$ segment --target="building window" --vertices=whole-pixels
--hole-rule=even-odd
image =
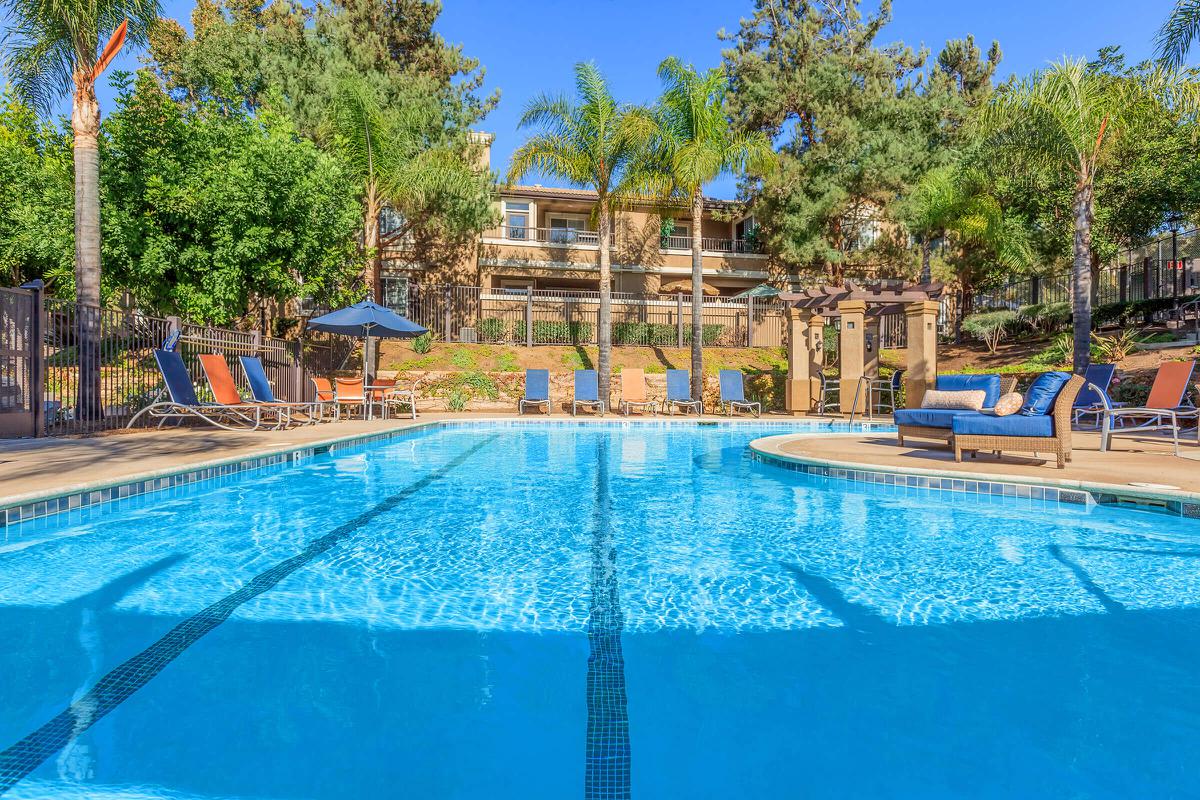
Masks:
[[[594,244],[596,239],[596,233],[588,230],[586,217],[577,217],[549,216],[550,241],[556,243],[566,243],[570,244],[577,243]]]
[[[408,309],[409,291],[409,278],[402,276],[383,276],[382,281],[382,292],[383,296],[381,304],[390,309],[406,315]]]
[[[510,239],[523,240],[528,239],[529,215],[529,203],[505,202],[505,236]]]

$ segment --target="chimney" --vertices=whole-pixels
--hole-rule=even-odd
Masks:
[[[491,167],[490,160],[491,145],[495,138],[494,134],[480,131],[468,131],[468,141],[477,148],[477,153],[476,167],[483,171],[490,171]]]

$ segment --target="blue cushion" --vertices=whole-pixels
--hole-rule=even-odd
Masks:
[[[952,422],[952,429],[955,434],[1041,437],[1053,437],[1053,418],[1049,415],[1030,416],[1012,415],[1001,417],[982,414],[958,417]]]
[[[950,391],[985,391],[985,396],[983,408],[993,408],[1000,397],[1001,381],[999,375],[991,374],[983,374],[981,375],[938,375],[936,379],[936,389]]]
[[[1020,411],[1020,415],[1031,416],[1046,415],[1051,411],[1059,393],[1070,379],[1070,374],[1063,372],[1048,372],[1038,376],[1025,394],[1024,403]]]
[[[978,411],[959,409],[899,409],[893,414],[894,422],[898,425],[906,425],[950,429],[954,417],[967,415],[982,416]]]

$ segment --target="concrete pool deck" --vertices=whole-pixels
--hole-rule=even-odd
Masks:
[[[1074,431],[1072,460],[1060,471],[1053,460],[1021,454],[1004,454],[999,458],[988,452],[956,463],[951,448],[929,442],[929,447],[897,446],[895,433],[832,437],[785,435],[757,440],[754,448],[762,454],[807,464],[999,482],[1011,482],[1112,492],[1140,496],[1187,497],[1192,500],[1200,499],[1200,449],[1192,436],[1180,444],[1180,457],[1173,456],[1170,440],[1152,436],[1116,436],[1110,452],[1099,452],[1099,434]],[[1159,488],[1136,485],[1159,484]]]
[[[516,418],[516,413],[427,413],[416,419],[354,420],[276,431],[231,432],[210,428],[123,431],[93,437],[0,440],[0,509],[50,497],[157,478],[161,476],[358,439],[444,420],[479,421]],[[824,436],[808,434],[768,437],[755,443],[762,452],[802,462],[887,470],[1075,487],[1104,487],[1139,494],[1159,494],[1131,483],[1166,484],[1177,488],[1162,493],[1200,499],[1200,449],[1191,438],[1181,445],[1182,458],[1170,454],[1170,443],[1153,437],[1121,437],[1112,452],[1100,454],[1097,434],[1076,433],[1074,459],[1063,471],[1037,458],[1007,455],[1001,460],[985,454],[957,465],[947,447],[896,447],[894,434],[843,434]],[[609,414],[604,420],[686,421],[684,417],[621,417]],[[780,423],[804,419],[771,414],[762,421]],[[550,421],[570,421],[570,415],[555,414]],[[705,421],[726,421],[725,416],[705,415]],[[526,416],[532,423],[547,417]],[[598,418],[580,416],[579,421],[592,421]],[[876,418],[874,422],[888,424],[890,420]]]

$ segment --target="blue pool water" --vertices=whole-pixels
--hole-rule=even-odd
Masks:
[[[1167,515],[854,484],[789,472],[748,459],[747,442],[783,429],[765,425],[580,426],[455,425],[281,467],[125,501],[115,506],[9,529],[0,550],[0,793],[7,797],[164,798],[1179,798],[1200,796],[1200,570],[1200,525]]]

